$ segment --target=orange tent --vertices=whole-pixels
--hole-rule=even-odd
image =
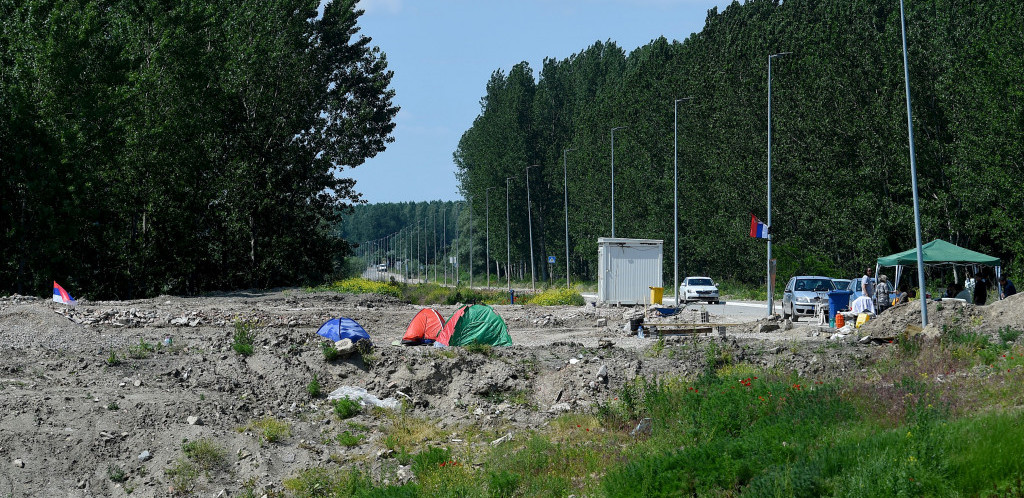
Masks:
[[[439,333],[444,326],[445,321],[441,315],[436,311],[430,308],[424,308],[415,316],[407,328],[407,330],[401,341],[403,345],[408,345],[431,344],[436,340]]]

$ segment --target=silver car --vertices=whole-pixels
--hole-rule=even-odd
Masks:
[[[782,310],[784,319],[792,317],[793,321],[797,321],[800,316],[815,316],[819,304],[828,304],[828,292],[835,290],[835,285],[830,277],[819,276],[794,276],[790,280],[784,289]]]

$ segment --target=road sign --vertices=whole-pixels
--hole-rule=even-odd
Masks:
[[[556,257],[554,256],[548,256],[548,258],[547,260],[548,264],[555,264],[556,262]]]

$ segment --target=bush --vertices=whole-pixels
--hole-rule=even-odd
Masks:
[[[112,482],[121,483],[125,482],[127,479],[127,474],[121,467],[114,464],[109,464],[107,468],[107,473],[108,479],[112,481]]]
[[[206,438],[183,443],[182,450],[186,457],[204,471],[208,471],[225,467],[227,463],[227,451],[211,440]]]
[[[115,366],[120,365],[121,361],[114,351],[111,351],[110,354],[106,360],[107,365],[111,366]]]
[[[252,422],[241,430],[246,431],[255,432],[265,441],[271,443],[277,442],[291,435],[291,430],[288,423],[271,417],[267,417]]]
[[[321,396],[321,386],[319,382],[318,378],[316,374],[314,374],[312,379],[307,386],[307,391],[311,398],[317,398]]]
[[[140,338],[139,343],[128,348],[128,356],[134,359],[146,359],[151,357],[155,351],[156,347]]]
[[[350,418],[356,415],[361,411],[361,407],[359,403],[348,398],[348,396],[340,399],[334,400],[332,402],[334,413],[342,420]]]
[[[232,348],[239,354],[246,356],[254,354],[254,343],[256,336],[256,330],[258,326],[258,322],[251,320],[245,320],[237,319],[234,323],[235,331],[233,337]]]
[[[400,298],[402,297],[402,292],[399,286],[393,284],[373,281],[361,278],[351,278],[341,281],[335,282],[325,288],[313,289],[314,290],[326,290],[340,293],[357,294],[377,294]]]
[[[540,294],[535,296],[530,299],[530,304],[535,304],[541,306],[559,306],[563,305],[582,306],[586,304],[584,299],[579,292],[570,289],[560,288],[558,289],[550,289]]]
[[[341,446],[351,447],[356,446],[361,443],[364,438],[364,436],[360,434],[353,434],[349,431],[345,431],[336,437],[336,439]]]
[[[326,343],[322,343],[322,350],[326,361],[330,362],[335,360],[341,357],[341,353],[337,350],[333,343]]]

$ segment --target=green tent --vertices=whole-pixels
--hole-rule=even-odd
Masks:
[[[970,250],[942,240],[937,239],[922,245],[922,259],[925,266],[934,265],[986,265],[995,267],[997,281],[1001,273],[1001,263],[999,258]],[[896,267],[896,273],[893,285],[898,286],[902,274],[903,266],[912,265],[917,266],[917,249],[913,248],[902,252],[878,258],[875,273],[878,274],[879,267]],[[997,284],[997,292],[1001,294],[1001,285]]]
[[[463,346],[471,344],[487,344],[497,346],[505,346],[512,345],[512,341],[509,335],[506,323],[490,306],[479,304],[464,306],[455,312],[438,335],[435,346]]]
[[[942,240],[937,239],[922,245],[923,261],[926,265],[943,264],[980,264],[992,266],[1000,266],[1000,259],[967,249]],[[880,266],[900,266],[917,264],[917,252],[916,247],[902,252],[879,258],[876,263]]]

